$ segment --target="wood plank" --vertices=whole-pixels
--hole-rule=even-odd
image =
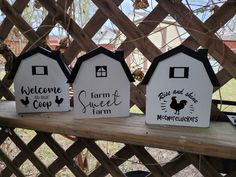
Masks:
[[[167,16],[169,14],[164,10],[163,10],[161,6],[157,5],[143,20],[138,26],[137,29],[142,32],[145,36],[148,36]],[[123,49],[125,53],[124,52],[125,58],[136,48],[136,47],[132,41],[136,41],[136,39],[134,38],[126,38],[118,48],[121,49]],[[157,57],[157,54],[156,56],[152,56],[152,58],[150,58],[149,57],[150,61],[152,61],[154,57]],[[160,52],[159,54],[161,54]]]
[[[42,138],[39,137],[39,135],[36,135],[27,145],[27,147],[33,151],[33,152],[37,150],[43,143]],[[18,168],[27,160],[27,157],[24,152],[21,151],[17,156],[13,159],[12,164]],[[10,176],[12,175],[12,171],[8,168],[8,166],[1,172],[2,176]]]
[[[3,42],[6,39],[11,30],[14,25],[14,23],[13,23],[7,18],[5,18],[1,24],[0,29],[0,38]],[[25,8],[29,1],[30,0],[23,0],[19,1],[15,1],[15,2],[12,7],[15,9],[17,13],[21,14]]]
[[[82,30],[91,38],[98,32],[100,28],[104,25],[108,18],[106,17],[100,9],[98,9],[91,19],[89,21]],[[65,60],[67,64],[70,64],[77,55],[81,50],[81,48],[75,39],[70,45],[69,47],[64,53]],[[117,6],[121,4],[124,1],[122,0],[114,0],[114,2]]]
[[[138,25],[137,29],[141,31],[144,35],[148,36],[164,19],[168,14],[159,6],[156,6],[150,13],[147,17],[144,18],[142,22]],[[141,111],[145,113],[145,109],[146,101],[145,97],[146,89],[147,88],[140,84],[139,84],[136,86],[132,84],[131,85],[131,107],[135,104]],[[128,42],[134,40],[134,41],[137,39],[132,39],[128,38],[117,48],[119,49],[123,49],[124,51],[124,57],[126,58],[136,47],[132,42]],[[152,56],[154,57],[149,60],[151,61],[157,56]]]
[[[215,58],[232,76],[236,78],[236,54],[225,45],[222,40],[221,40],[213,33],[192,13],[190,11],[187,7],[180,2],[181,3],[172,3],[169,1],[162,0],[158,0],[158,2],[162,7],[164,9],[174,18],[175,18],[178,23],[200,44],[204,47],[209,49],[209,53],[213,56],[215,56]]]
[[[236,11],[236,3],[233,3],[233,1],[235,1],[236,2],[235,0],[231,1],[233,0],[228,0],[213,14],[204,22],[204,25],[213,33],[217,32],[221,27],[222,27],[235,15]],[[199,44],[193,37],[189,36],[183,43],[183,45],[184,45],[194,50],[195,50],[200,46]],[[223,14],[225,15],[222,15]]]
[[[7,2],[5,5],[12,10],[15,15],[9,17],[14,22],[18,21],[18,20],[23,23],[22,26],[18,26],[22,33],[24,34],[25,31],[22,31],[26,29],[30,30],[27,33],[28,33],[32,34],[28,36],[29,43],[26,46],[21,53],[24,52],[31,47],[33,47],[32,44],[36,45],[40,43],[44,40],[46,36],[53,28],[56,23],[52,15],[47,15],[46,17],[40,26],[37,30],[37,32],[33,32],[35,31],[29,29],[31,28],[24,20],[20,15],[21,10],[21,6],[26,4],[28,3],[24,0],[20,6],[18,11],[11,8],[9,4]],[[8,88],[9,87],[11,86],[12,82],[7,79],[8,77],[8,72],[0,83],[0,99],[4,94],[4,97],[8,100],[14,100],[15,98]],[[3,52],[3,56],[6,58],[7,62],[12,62],[7,65],[12,65],[13,60],[16,56],[12,53],[10,49],[8,49],[8,53]],[[58,0],[58,4],[64,8],[63,4],[65,4],[65,1],[68,2],[65,0]],[[18,0],[14,6],[13,4],[13,8],[20,4]],[[7,19],[5,24],[12,26],[13,25],[9,24],[9,20]],[[12,56],[13,58],[12,60],[8,61],[9,56],[8,55]],[[36,38],[32,37],[29,36],[38,36],[38,39],[35,41]],[[71,4],[71,1],[69,1],[66,8]],[[5,29],[3,24],[4,25],[3,23],[0,28],[0,32],[1,31],[1,27]],[[9,26],[8,26],[5,31],[10,30]],[[0,37],[6,37],[0,35]],[[44,26],[47,25],[47,27]],[[43,28],[40,27],[43,26]],[[4,32],[3,35],[5,34]]]
[[[3,143],[8,136],[8,134],[4,131],[6,130],[0,130],[0,145]],[[1,128],[2,128],[2,127],[1,126]]]
[[[196,168],[199,170],[204,177],[222,177],[222,175],[220,175],[212,165],[206,160],[204,156],[200,155],[185,154],[186,158],[188,158],[195,167]]]
[[[47,14],[47,15],[36,31],[39,37],[36,41],[30,40],[26,45],[22,51],[21,54],[30,49],[40,45],[40,44],[45,43],[45,39],[55,26],[57,22],[52,14]],[[63,10],[68,9],[72,2],[72,0],[58,0],[57,3]]]
[[[130,94],[131,105],[133,104],[137,104],[135,105],[143,112],[145,112],[146,108],[146,98],[143,92],[143,91],[133,84],[130,85],[131,89]]]
[[[112,176],[119,177],[125,177],[125,176],[115,164],[111,161],[109,159],[106,155],[100,148],[93,140],[86,139],[84,138],[80,138],[81,141],[93,155],[110,173]]]
[[[236,171],[235,171],[231,173],[226,175],[225,177],[235,177],[236,175]]]
[[[129,148],[133,151],[135,155],[143,164],[144,165],[148,168],[154,177],[170,177],[170,173],[169,175],[159,164],[145,149],[144,147],[132,145],[129,145]]]
[[[66,154],[72,158],[73,158],[78,154],[83,151],[83,150],[85,147],[84,148],[83,144],[78,141],[74,143],[66,150]],[[61,171],[61,168],[63,168],[65,164],[60,161],[62,160],[58,157],[53,163],[49,165],[48,169],[55,175],[60,169]],[[44,175],[42,174],[40,175],[38,176],[40,177],[44,177]]]
[[[223,4],[214,14],[207,19],[204,23],[209,30],[213,33],[214,33],[218,30],[233,17],[236,13],[236,3],[232,3],[233,1],[231,0],[229,0]],[[220,84],[222,86],[228,82],[232,77],[224,68],[217,73],[217,77]],[[200,46],[197,41],[195,41],[193,37],[189,36],[182,44],[194,50],[195,50]],[[218,90],[218,88],[214,88],[214,91]],[[213,57],[215,57],[214,55]],[[222,15],[223,14],[225,15]]]
[[[1,2],[0,0],[0,6],[1,10],[6,16],[21,32],[27,39],[33,41],[37,41],[38,37],[39,37],[34,31],[30,25],[25,21],[15,9],[11,7],[11,6],[6,0],[2,0]]]
[[[125,44],[119,47],[120,49],[124,49],[125,53],[125,57],[127,57],[134,49],[136,47],[142,52],[144,56],[148,58],[151,61],[157,56],[161,54],[161,51],[145,36],[149,33],[166,17],[167,13],[164,12],[161,7],[159,7],[155,8],[149,16],[137,27],[119,10],[115,4],[110,1],[96,1],[94,2],[103,12],[109,19],[113,21],[113,22],[127,37],[123,44]],[[138,90],[137,87],[133,85],[131,85],[131,105],[136,104],[144,113],[145,111],[145,96],[143,92],[140,90],[144,87],[140,87]],[[159,15],[158,16],[157,22],[151,25],[148,21],[154,20],[154,16],[157,16],[157,14],[161,14]],[[116,18],[118,16],[121,18]],[[121,25],[123,24],[128,24],[126,25]]]
[[[0,158],[12,172],[16,175],[18,176],[16,177],[24,177],[24,176],[20,170],[15,166],[11,163],[11,161],[7,156],[7,154],[6,156],[0,148]],[[3,177],[7,177],[9,176],[5,176]],[[1,173],[0,175],[2,176]]]
[[[3,46],[4,50],[5,51],[1,52],[2,55],[6,60],[5,68],[6,72],[4,76],[0,82],[0,100],[4,95],[7,100],[15,100],[15,98],[14,96],[9,89],[9,88],[12,84],[12,81],[8,79],[9,72],[12,66],[12,64],[14,60],[16,57],[12,51],[2,42],[0,42],[1,45]]]
[[[119,166],[127,160],[133,156],[133,153],[128,146],[126,146],[124,147],[111,157],[110,160],[117,166]],[[90,175],[89,173],[89,177],[103,177],[109,174],[109,171],[102,165],[99,166],[99,167],[94,170]]]
[[[132,115],[126,118],[111,118],[89,119],[75,119],[73,111],[61,113],[50,113],[28,114],[21,114],[19,115],[16,113],[15,102],[7,101],[0,101],[0,126],[16,127],[37,130],[47,132],[52,132],[71,135],[88,138],[112,141],[131,144],[174,150],[182,152],[186,152],[227,158],[232,159],[236,159],[236,144],[235,127],[228,122],[211,122],[210,128],[197,128],[173,126],[149,125],[145,125],[144,115]]]
[[[81,177],[87,177],[87,175],[78,167],[73,159],[74,158],[69,157],[65,151],[63,149],[51,136],[51,134],[47,133],[39,133],[44,139],[45,142],[50,148],[58,157],[61,161],[62,164],[67,166],[74,175],[79,175]]]
[[[4,94],[4,97],[8,100],[14,100],[15,98],[13,94],[12,94],[8,88],[8,87],[13,83],[6,80],[7,76],[6,74],[0,83],[0,97],[1,99]],[[0,37],[3,42],[7,37],[10,31],[14,25],[8,18],[5,18],[2,23],[0,27]],[[17,1],[13,4],[13,8],[20,14],[22,13],[27,4],[28,4],[29,0],[23,0],[21,1]],[[6,52],[3,52],[3,56],[6,60],[7,62],[11,62],[11,63],[7,63],[7,65],[12,65],[12,63],[13,62],[8,60],[9,58],[9,57]],[[15,56],[11,51],[12,56],[15,57]],[[9,47],[8,50],[9,51],[10,51]]]
[[[216,105],[214,104],[211,105],[211,110],[210,117],[211,115],[210,120],[213,121],[228,121],[228,119],[227,115],[220,111]]]
[[[68,30],[68,31],[74,39],[75,40],[79,43],[80,47],[85,51],[89,51],[97,47],[96,45],[89,37],[70,16],[66,13],[64,11],[60,6],[57,6],[55,1],[51,0],[43,1],[45,0],[39,0],[40,3],[47,9],[50,14],[55,15],[56,13],[56,17],[55,17],[60,24],[61,24],[64,29]]]
[[[138,28],[130,21],[128,17],[123,14],[120,10],[112,1],[106,0],[92,0],[97,7],[102,10],[105,15],[118,27],[120,31],[121,31],[125,34],[127,38],[132,39],[136,39],[131,42],[142,52],[145,57],[152,61],[154,56],[161,54],[161,52],[145,35],[142,31],[138,30]]]
[[[233,78],[230,73],[227,72],[227,70],[223,69],[219,71],[216,75],[220,85],[221,86],[225,85],[229,80]],[[214,92],[218,91],[220,87],[218,88],[214,88]]]
[[[0,99],[3,95],[6,99],[7,100],[11,101],[15,100],[15,97],[11,92],[6,86],[2,80],[0,80]]]
[[[11,139],[21,151],[22,153],[23,151],[24,155],[28,157],[28,158],[34,165],[38,170],[46,176],[51,177],[53,177],[52,173],[51,173],[34,153],[31,149],[28,148],[25,144],[18,136],[19,135],[16,135],[14,131],[11,131],[11,135],[10,133],[9,136]]]
[[[205,156],[206,160],[220,173],[230,174],[229,173],[236,170],[236,160],[227,159],[215,157]]]
[[[172,176],[173,175],[174,175],[185,168],[191,164],[189,161],[189,160],[186,159],[184,155],[184,153],[182,153],[180,154],[162,167]]]

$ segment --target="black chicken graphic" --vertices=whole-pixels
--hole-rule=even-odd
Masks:
[[[170,103],[170,108],[174,109],[176,112],[174,113],[179,115],[179,111],[185,107],[187,103],[187,101],[185,100],[181,100],[178,104],[176,98],[175,96],[171,98],[172,100],[171,105]]]
[[[57,96],[56,95],[55,103],[59,104],[58,105],[58,107],[59,107],[61,103],[62,103],[64,99],[62,98],[58,99],[60,98]]]
[[[24,105],[25,105],[26,108],[29,103],[30,103],[28,97],[26,95],[25,99],[20,99],[21,103]]]

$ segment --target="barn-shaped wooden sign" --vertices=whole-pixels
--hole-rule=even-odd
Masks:
[[[141,84],[146,84],[146,124],[158,124],[177,125],[199,127],[209,127],[212,97],[213,87],[219,86],[217,79],[207,57],[207,50],[201,49],[196,52],[186,47],[181,45],[155,58]]]
[[[69,83],[73,83],[74,95],[74,110],[76,118],[85,118],[124,117],[129,116],[130,100],[130,82],[134,81],[129,69],[125,62],[123,55],[123,51],[119,50],[114,53],[102,47],[100,47],[80,57],[77,61],[72,71],[70,79],[68,81]]]
[[[67,67],[63,62],[60,57],[60,52],[56,51],[50,51],[43,48],[37,47],[21,55],[17,58],[13,64],[13,68],[9,75],[9,79],[12,79],[14,82],[15,95],[16,105],[16,109],[18,113],[43,112],[48,112],[67,111],[70,109],[69,102],[69,91],[67,81],[69,77],[70,73]]]

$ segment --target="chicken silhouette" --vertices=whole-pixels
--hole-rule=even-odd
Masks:
[[[24,105],[25,105],[26,108],[29,103],[30,103],[28,97],[26,95],[25,99],[20,99],[21,103]]]
[[[175,96],[171,98],[172,100],[171,105],[170,103],[170,108],[174,109],[176,112],[174,113],[179,115],[179,111],[184,108],[187,103],[187,101],[185,100],[181,100],[178,104],[177,101]]]
[[[62,103],[64,99],[62,98],[58,99],[60,98],[57,96],[56,95],[55,103],[59,104],[58,105],[58,107],[59,107],[61,103]]]

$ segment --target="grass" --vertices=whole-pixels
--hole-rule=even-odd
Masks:
[[[231,79],[231,80],[226,83],[226,84],[213,94],[213,99],[223,100],[236,101],[236,81],[235,79]],[[222,105],[223,106],[219,106],[219,107],[222,111],[235,112],[236,112],[236,106]]]

